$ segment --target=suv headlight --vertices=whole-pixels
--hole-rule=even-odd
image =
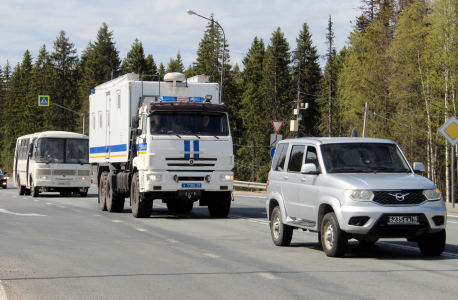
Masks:
[[[162,181],[162,175],[158,174],[151,174],[147,176],[147,180],[150,181]]]
[[[428,199],[426,200],[433,201],[437,201],[441,199],[441,193],[439,189],[431,189],[427,190],[423,190],[423,195]]]
[[[221,174],[220,176],[220,180],[223,181],[233,181],[233,175],[229,174]]]
[[[349,196],[352,200],[357,201],[368,201],[368,202],[372,201],[374,197],[374,193],[372,191],[368,190],[346,190],[342,193],[345,195]]]

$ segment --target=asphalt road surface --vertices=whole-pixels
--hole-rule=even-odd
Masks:
[[[160,201],[155,201],[151,219],[134,219],[127,204],[123,213],[101,212],[96,196],[96,188],[92,186],[86,199],[76,195],[61,197],[56,193],[41,194],[38,198],[19,196],[11,181],[7,190],[0,189],[0,300],[13,299],[404,299],[458,299],[458,217],[449,216],[448,221],[446,250],[440,257],[432,258],[424,257],[415,244],[402,240],[381,240],[375,246],[364,248],[357,241],[351,240],[345,258],[328,258],[317,243],[317,234],[295,230],[291,247],[276,247],[272,242],[265,210],[265,199],[261,196],[235,195],[229,218],[219,219],[210,218],[207,208],[195,206],[192,212],[187,214],[171,214]]]

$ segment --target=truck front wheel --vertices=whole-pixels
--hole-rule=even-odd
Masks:
[[[209,199],[208,209],[211,216],[212,217],[222,218],[227,217],[230,211],[231,201],[231,193],[229,192],[223,192],[219,193],[215,193],[214,197],[213,199]]]
[[[107,172],[103,172],[100,177],[99,185],[98,190],[98,195],[99,199],[100,207],[102,211],[106,211],[107,210],[106,203],[105,186],[106,182]]]
[[[131,191],[132,213],[135,218],[149,218],[151,215],[153,202],[151,197],[142,193],[140,193],[139,189],[139,178],[138,173],[135,173],[132,178]]]

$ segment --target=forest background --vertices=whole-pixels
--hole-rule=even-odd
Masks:
[[[286,121],[279,133],[285,138],[296,138],[296,132],[290,132],[289,121],[297,118],[293,113],[298,95],[301,101],[309,104],[309,109],[300,111],[302,118],[297,136],[350,136],[354,127],[362,131],[365,102],[369,103],[368,137],[389,138],[398,143],[410,162],[424,162],[427,170],[424,175],[434,181],[449,201],[451,148],[437,131],[449,117],[456,116],[458,89],[458,0],[363,0],[357,10],[362,14],[352,22],[354,30],[349,33],[347,47],[335,49],[332,16],[329,16],[326,38],[328,52],[322,58],[317,52],[306,22],[299,28],[296,40],[290,45],[279,28],[273,32],[268,42],[255,37],[242,62],[243,66],[230,65],[230,42],[225,39],[225,52],[223,46],[223,34],[215,23],[209,21],[198,47],[196,61],[185,69],[179,52],[165,65],[161,63],[157,67],[152,54],[145,54],[141,41],[135,39],[125,59],[120,58],[113,36],[106,23],[102,24],[94,41],[90,41],[80,56],[63,29],[56,38],[51,49],[43,44],[35,60],[26,49],[22,62],[13,67],[7,63],[0,71],[0,167],[11,174],[16,140],[20,135],[49,130],[82,131],[82,117],[56,106],[38,107],[38,95],[50,95],[53,102],[88,115],[89,93],[97,85],[127,73],[158,74],[162,77],[168,72],[182,72],[188,77],[200,74],[210,75],[211,82],[220,82],[223,57],[224,61],[223,101],[228,107],[233,131],[236,116],[244,119],[244,137],[235,141],[235,179],[244,181],[265,182],[270,168],[270,136],[273,132],[271,120]],[[319,60],[323,58],[326,62],[321,68]]]

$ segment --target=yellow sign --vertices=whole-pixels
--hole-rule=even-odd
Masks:
[[[453,146],[457,144],[458,142],[458,120],[456,117],[452,116],[452,117],[448,119],[442,127],[438,130],[441,135]]]
[[[450,124],[444,131],[452,140],[455,140],[458,136],[458,125],[454,122]]]

